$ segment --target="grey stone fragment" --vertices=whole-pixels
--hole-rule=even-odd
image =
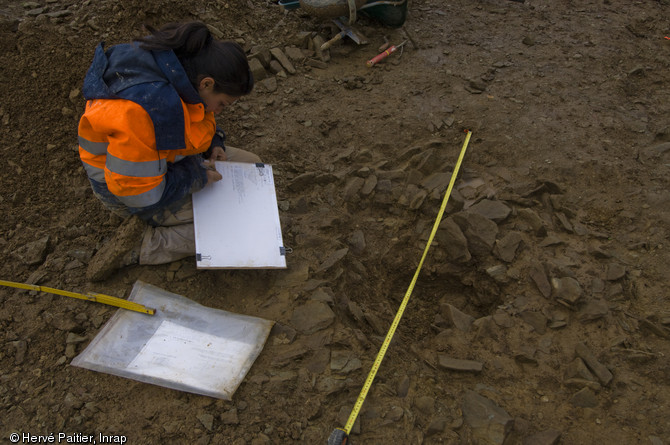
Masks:
[[[324,70],[328,68],[328,64],[325,62],[311,58],[307,58],[305,62],[305,65],[315,68]]]
[[[645,163],[652,164],[656,164],[664,162],[670,159],[670,142],[665,142],[660,144],[649,147],[644,148],[639,151],[639,160]]]
[[[613,378],[612,374],[603,364],[598,361],[593,353],[582,343],[578,343],[575,348],[577,354],[593,372],[602,384],[606,386],[610,383]]]
[[[540,312],[526,310],[526,311],[521,312],[520,316],[523,321],[532,326],[535,331],[539,334],[544,334],[546,331],[547,322],[547,318]]]
[[[386,334],[388,328],[388,324],[375,314],[371,312],[364,312],[364,318],[373,329],[376,334],[381,336]]]
[[[438,357],[438,362],[441,367],[449,370],[465,372],[469,372],[478,373],[482,371],[483,367],[483,363],[478,361],[457,359],[446,356],[447,355],[440,354]]]
[[[319,288],[312,294],[311,299],[317,301],[321,301],[327,303],[332,306],[334,303],[334,298],[331,290],[327,288],[325,289]]]
[[[88,338],[84,336],[80,336],[72,332],[69,332],[66,339],[66,344],[77,344],[85,342],[89,339]]]
[[[343,193],[343,199],[348,202],[355,201],[365,182],[364,178],[356,177],[351,177],[347,182],[344,188]]]
[[[27,350],[27,342],[24,340],[18,340],[9,343],[15,348],[15,364],[19,365],[23,363]]]
[[[231,409],[221,414],[220,417],[221,420],[224,425],[237,425],[239,424],[239,420],[237,411],[236,407]]]
[[[305,59],[305,55],[302,49],[294,47],[284,47],[284,52],[289,59],[294,62],[301,62]]]
[[[283,66],[276,60],[271,60],[268,66],[268,69],[274,74],[279,74],[283,72],[285,73]]]
[[[484,199],[471,207],[468,210],[479,214],[497,223],[504,221],[511,214],[511,209],[506,205],[500,201]]]
[[[468,242],[460,227],[455,222],[451,217],[443,220],[440,224],[435,237],[440,245],[445,251],[450,261],[459,262],[467,262],[471,259],[471,255],[468,249]]]
[[[354,301],[349,301],[347,305],[347,308],[357,323],[362,323],[365,319],[363,311],[360,308]]]
[[[597,299],[593,299],[588,302],[579,312],[578,319],[583,322],[593,321],[601,318],[605,316],[609,313],[609,307],[606,301]]]
[[[598,401],[594,392],[589,388],[584,387],[580,390],[571,397],[570,402],[573,406],[585,408],[594,408],[598,405]]]
[[[523,440],[523,445],[558,445],[562,434],[562,432],[558,430],[550,429],[531,435],[527,437]]]
[[[30,242],[20,247],[13,252],[14,256],[26,265],[34,265],[41,264],[45,260],[48,248],[49,241],[50,239],[48,235],[39,239],[39,240]]]
[[[315,273],[319,273],[325,271],[329,269],[342,260],[349,252],[349,248],[344,248],[338,250],[327,257],[315,271]]]
[[[274,92],[277,90],[278,86],[276,78],[272,77],[270,77],[259,82],[260,86],[261,84],[265,90],[266,91],[270,93]]]
[[[353,253],[360,255],[365,251],[366,245],[364,233],[360,230],[355,230],[347,240],[351,248]]]
[[[563,383],[567,386],[578,388],[580,389],[585,387],[590,388],[593,392],[598,392],[603,388],[597,381],[589,380],[578,378],[569,378],[571,379],[566,379]]]
[[[450,304],[442,304],[440,307],[442,316],[453,326],[457,329],[463,332],[469,332],[475,319],[471,316],[462,312],[455,307]]]
[[[435,398],[428,396],[422,396],[414,399],[413,404],[417,409],[420,412],[425,415],[430,415],[434,412],[435,408]]]
[[[574,233],[574,229],[572,224],[569,220],[563,213],[559,212],[558,211],[555,215],[559,222],[561,226],[566,232],[570,233]]]
[[[393,406],[391,408],[386,416],[390,421],[396,422],[400,421],[403,417],[405,413],[403,408],[398,406]]]
[[[337,350],[332,352],[330,358],[330,368],[332,371],[341,372],[346,368],[348,363],[356,358],[353,352],[345,350]],[[360,364],[360,361],[357,362]]]
[[[295,74],[296,70],[294,66],[281,49],[277,48],[272,48],[270,51],[271,55],[282,65],[287,72],[291,74]]]
[[[212,431],[214,418],[213,415],[206,413],[201,413],[196,416],[197,418],[208,431]]]
[[[670,339],[670,330],[661,325],[654,322],[648,319],[641,319],[640,322],[640,329],[648,331],[662,338]]]
[[[406,375],[402,377],[403,378],[399,381],[396,392],[398,397],[403,398],[407,396],[409,392],[410,384],[410,380],[409,376]]]
[[[555,298],[571,305],[574,305],[580,301],[583,293],[581,285],[576,279],[569,277],[564,277],[562,278],[553,278],[551,282]]]
[[[316,350],[312,356],[307,359],[303,361],[304,368],[309,372],[313,374],[320,374],[324,372],[330,364],[331,356],[330,350],[323,348],[322,349]]]
[[[497,225],[489,219],[479,214],[471,212],[460,212],[452,216],[454,221],[460,227],[468,242],[468,249],[474,256],[483,257],[489,254],[493,249],[498,231]]]
[[[494,254],[503,261],[510,263],[515,259],[516,253],[523,241],[521,233],[512,231],[506,234],[500,239],[497,240],[494,248]]]
[[[539,243],[539,246],[544,248],[547,247],[560,245],[564,243],[564,241],[556,235],[551,234],[547,236]]]
[[[607,266],[606,279],[608,281],[615,281],[620,279],[624,277],[626,273],[625,267],[620,264],[616,263],[612,263]]]
[[[69,10],[58,10],[60,11],[55,11],[46,13],[45,15],[50,18],[60,18],[68,16],[73,14],[73,11]]]
[[[93,257],[94,253],[93,249],[81,248],[83,249],[72,249],[67,252],[68,256],[80,261],[85,264],[88,264],[92,257]]]
[[[365,177],[365,182],[360,192],[363,196],[366,196],[370,194],[376,188],[378,181],[378,179],[376,175],[372,175],[366,178]]]
[[[547,232],[546,226],[544,222],[534,210],[530,209],[520,209],[518,212],[518,217],[529,225],[531,232],[538,236],[546,236]]]
[[[433,419],[427,428],[426,433],[426,437],[430,437],[436,434],[442,433],[445,429],[449,420],[445,417],[440,416]]]
[[[297,344],[292,344],[285,346],[277,347],[274,353],[272,361],[272,366],[277,367],[282,367],[299,359],[303,357],[307,354],[308,350],[305,346]]]
[[[267,77],[267,73],[262,63],[256,58],[251,58],[253,59],[249,59],[249,68],[253,76],[255,82],[259,82]]]
[[[582,379],[590,381],[595,381],[595,377],[590,372],[581,358],[576,358],[567,365],[565,375],[566,379]]]
[[[32,9],[26,12],[25,15],[30,16],[37,16],[43,13],[45,9],[46,8],[34,8],[36,9]]]
[[[432,174],[424,179],[420,184],[421,186],[430,192],[436,191],[440,194],[446,190],[451,179],[451,173],[445,173],[441,172]]]
[[[544,270],[542,266],[538,264],[531,266],[529,273],[530,277],[545,298],[549,298],[551,295],[551,285]]]
[[[319,301],[309,301],[304,305],[297,308],[294,312],[291,319],[291,323],[298,331],[309,335],[326,328],[332,324],[335,318],[335,314],[327,304]]]
[[[299,48],[307,48],[311,39],[315,32],[309,31],[300,31],[290,37],[289,43]]]
[[[288,186],[291,191],[298,192],[303,191],[308,188],[313,186],[316,180],[317,174],[314,172],[306,172],[294,178]]]
[[[513,419],[506,411],[489,399],[484,397],[473,391],[469,391],[465,394],[462,409],[465,421],[472,429],[473,436],[484,444],[502,444],[508,431],[513,427]]]
[[[486,273],[498,283],[505,283],[509,282],[509,278],[507,275],[507,266],[499,264],[486,268]]]

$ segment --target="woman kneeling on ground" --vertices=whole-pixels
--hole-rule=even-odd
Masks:
[[[98,251],[89,264],[86,277],[92,281],[103,280],[120,267],[131,264],[164,264],[195,254],[195,246],[191,194],[222,178],[213,167],[213,161],[260,162],[260,157],[249,152],[224,145],[225,135],[216,125],[214,115],[252,91],[253,80],[245,53],[237,43],[215,40],[205,24],[198,22],[170,24],[158,30],[149,28],[151,34],[132,43],[116,45],[104,51],[102,43],[96,49],[93,61],[85,77],[82,92],[88,103],[79,124],[79,153],[95,195],[109,210],[125,219],[117,234]]]

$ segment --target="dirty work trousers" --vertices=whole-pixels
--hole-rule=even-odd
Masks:
[[[160,226],[156,227],[149,226],[145,231],[142,239],[139,257],[139,263],[143,265],[152,265],[169,263],[187,257],[195,255],[195,238],[193,220],[193,212],[192,201],[189,196],[182,207],[175,211],[166,210],[160,219]],[[247,151],[228,146],[225,151],[228,162],[246,162],[257,163],[262,161],[257,155]]]

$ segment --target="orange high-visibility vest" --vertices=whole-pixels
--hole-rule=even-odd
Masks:
[[[215,118],[213,112],[206,112],[202,103],[190,104],[181,101],[184,116],[185,148],[178,150],[157,150],[153,122],[143,107],[132,101],[123,99],[94,99],[87,102],[85,112],[79,123],[79,153],[89,178],[100,183],[106,183],[108,190],[118,198],[124,205],[134,208],[142,208],[157,203],[163,194],[168,163],[177,162],[185,156],[203,153],[209,148],[216,130]]]

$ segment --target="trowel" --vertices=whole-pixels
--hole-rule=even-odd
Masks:
[[[333,19],[333,21],[338,27],[341,31],[330,40],[321,45],[320,49],[323,51],[331,47],[332,45],[346,36],[352,39],[355,43],[359,44],[367,44],[368,42],[366,37],[359,32],[355,30],[350,26],[344,25],[341,19]]]

